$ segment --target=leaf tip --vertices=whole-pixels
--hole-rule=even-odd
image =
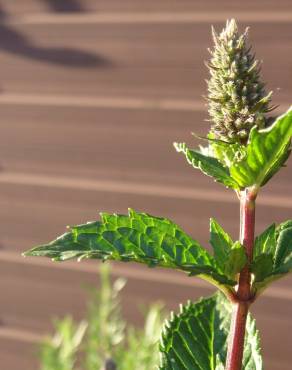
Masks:
[[[128,208],[128,213],[129,217],[132,217],[136,215],[136,211],[135,213],[134,209],[130,208]]]
[[[35,252],[36,248],[37,248],[39,247],[35,247],[33,248],[21,253],[21,256],[24,257],[31,257],[36,255]]]
[[[99,214],[100,218],[103,223],[106,221],[106,217],[108,216],[108,213],[104,212],[99,212]]]
[[[182,143],[174,142],[173,145],[175,149],[177,152],[181,152],[183,147],[185,146],[185,143]]]

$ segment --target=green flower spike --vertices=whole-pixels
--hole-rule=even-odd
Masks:
[[[251,48],[247,46],[247,40],[248,28],[243,34],[239,34],[237,25],[234,19],[226,22],[226,27],[219,36],[213,28],[214,49],[209,51],[212,56],[210,61],[207,65],[210,71],[211,78],[208,82],[208,96],[209,114],[213,123],[211,131],[215,138],[228,142],[246,144],[250,131],[253,126],[257,126],[259,129],[267,127],[268,123],[265,113],[269,112],[276,107],[269,107],[272,92],[266,94],[263,83],[260,80],[260,71],[259,64],[251,52]]]

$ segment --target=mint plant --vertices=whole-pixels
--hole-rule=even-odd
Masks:
[[[259,334],[249,310],[251,305],[272,282],[285,276],[292,271],[292,219],[277,225],[273,224],[255,238],[255,209],[256,199],[261,189],[284,165],[290,154],[292,131],[292,109],[277,118],[266,117],[275,107],[270,105],[272,92],[266,93],[265,86],[260,79],[260,67],[247,42],[248,32],[240,34],[235,21],[231,19],[219,35],[213,30],[214,48],[210,50],[211,58],[208,64],[210,75],[208,83],[208,102],[211,125],[208,135],[204,138],[207,145],[192,150],[184,143],[175,143],[176,150],[184,155],[191,166],[201,171],[226,187],[235,191],[240,203],[240,233],[238,241],[234,241],[215,219],[210,220],[210,243],[214,251],[212,255],[171,220],[129,210],[128,215],[122,215],[102,213],[99,221],[71,227],[68,232],[48,244],[38,246],[25,253],[26,256],[47,256],[58,262],[73,258],[111,260],[142,263],[152,267],[159,266],[183,271],[191,277],[197,276],[216,286],[219,290],[213,296],[181,307],[180,313],[172,315],[165,325],[161,337],[160,351],[161,355],[160,370],[261,370],[263,366],[260,350]]]

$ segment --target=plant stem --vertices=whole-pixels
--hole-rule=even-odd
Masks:
[[[255,206],[256,192],[252,189],[246,189],[240,193],[240,242],[245,248],[248,260],[248,264],[243,269],[240,274],[237,292],[237,302],[233,303],[232,319],[228,343],[226,370],[241,370],[242,368],[246,322],[249,306],[252,300],[250,278],[249,264],[252,260],[254,241],[255,215]]]

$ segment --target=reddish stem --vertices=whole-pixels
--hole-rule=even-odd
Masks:
[[[247,264],[240,273],[237,292],[237,301],[233,305],[232,318],[230,330],[227,355],[226,370],[241,370],[243,356],[246,321],[250,303],[252,301],[250,279],[249,263]],[[245,248],[248,260],[248,263],[252,261],[253,248],[254,244],[255,212],[255,205],[256,191],[247,189],[240,194],[240,242]]]

